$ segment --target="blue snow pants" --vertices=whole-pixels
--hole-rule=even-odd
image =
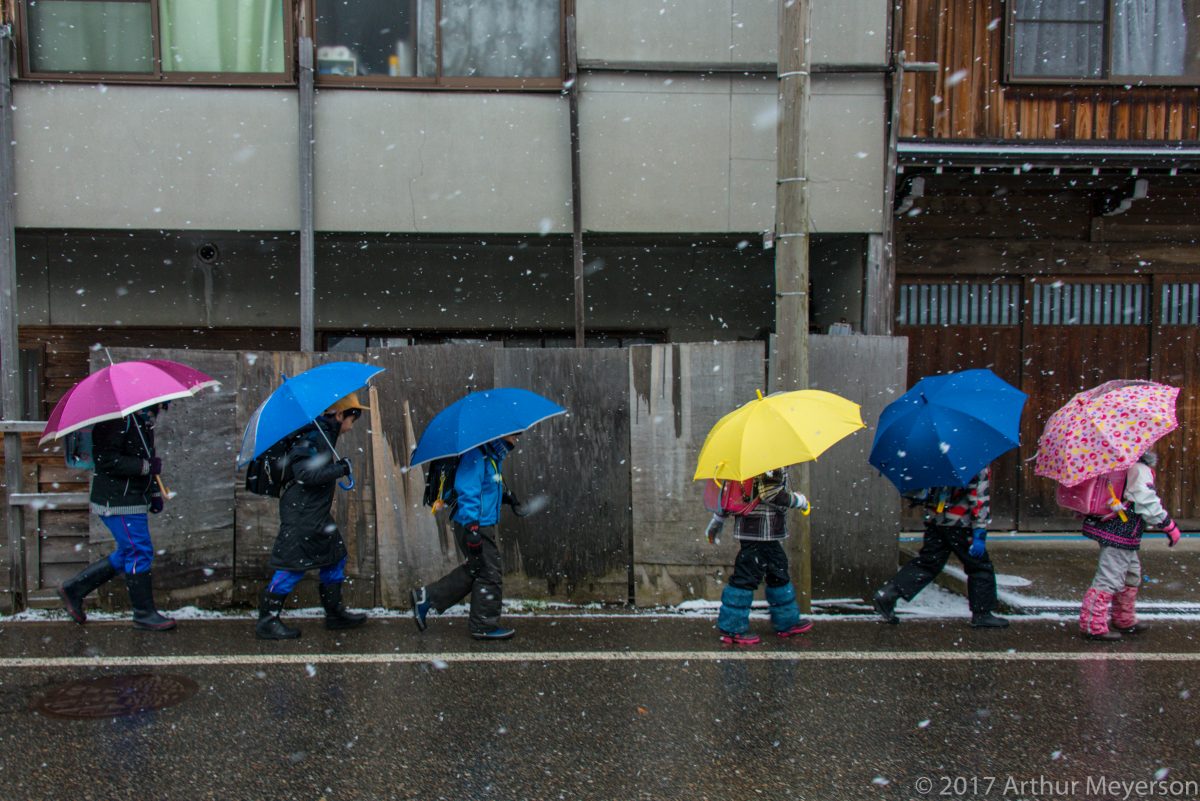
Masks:
[[[268,584],[268,592],[279,595],[286,595],[290,593],[303,577],[306,571],[296,571],[276,570]],[[319,572],[319,580],[322,585],[342,582],[345,578],[344,570],[347,558],[343,557],[343,559],[333,566],[321,568]]]
[[[111,533],[117,543],[117,549],[107,557],[112,567],[119,573],[136,574],[148,572],[151,568],[154,552],[148,526],[148,517],[146,513],[102,516],[100,518]]]

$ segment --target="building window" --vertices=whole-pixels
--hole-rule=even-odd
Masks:
[[[1191,326],[1200,325],[1200,283],[1170,283],[1162,285],[1160,325],[1184,325]]]
[[[1020,324],[1020,285],[1015,283],[978,283],[954,282],[950,283],[906,283],[899,286],[897,296],[898,307],[897,322],[903,326],[954,326],[973,325],[1008,326]]]
[[[25,0],[20,4],[25,77],[198,82],[291,83],[289,3],[284,0]]]
[[[1056,281],[1051,284],[1034,284],[1032,295],[1032,321],[1034,325],[1101,325],[1112,326],[1145,325],[1149,319],[1149,292],[1147,286],[1139,284],[1101,283],[1070,283]]]
[[[327,84],[447,86],[477,88],[560,88],[563,74],[562,0],[316,0],[315,29],[318,80]]]
[[[1200,0],[1015,0],[1009,4],[1008,79],[1014,82],[1093,82],[1123,84],[1200,84]]]

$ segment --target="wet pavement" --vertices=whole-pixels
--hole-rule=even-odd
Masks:
[[[437,618],[423,636],[404,618],[376,619],[357,631],[327,632],[316,618],[297,621],[305,633],[298,642],[256,642],[249,620],[186,621],[172,634],[137,632],[124,623],[0,622],[0,799],[694,799],[1123,798],[1124,787],[1097,781],[1149,782],[1144,798],[1200,798],[1200,621],[1156,621],[1152,632],[1118,645],[1085,644],[1067,621],[1019,620],[1007,631],[975,631],[962,620],[904,622],[899,626],[825,617],[807,636],[734,651],[715,643],[711,619],[619,615],[514,617],[519,637],[503,644],[470,641],[462,618]],[[60,716],[74,703],[102,716],[82,719]]]

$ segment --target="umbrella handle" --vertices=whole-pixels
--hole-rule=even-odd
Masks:
[[[351,466],[350,472],[347,474],[348,484],[345,484],[340,481],[338,482],[337,486],[345,491],[353,490],[355,486],[355,480]]]
[[[1117,495],[1111,482],[1106,482],[1110,493],[1111,502],[1110,506],[1117,514],[1122,523],[1127,523],[1128,519],[1123,505]]]
[[[167,488],[162,480],[160,475],[156,474],[154,477],[161,493],[165,500],[173,498],[176,494]]]

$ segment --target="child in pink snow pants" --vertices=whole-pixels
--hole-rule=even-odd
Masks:
[[[1081,632],[1085,639],[1103,641],[1121,640],[1123,634],[1136,634],[1147,630],[1148,626],[1136,620],[1135,605],[1142,573],[1139,555],[1141,536],[1145,526],[1157,526],[1167,535],[1171,548],[1178,542],[1181,535],[1177,525],[1165,510],[1155,490],[1153,466],[1158,462],[1154,453],[1148,453],[1127,470],[1125,488],[1122,498],[1130,512],[1124,522],[1117,515],[1109,519],[1092,516],[1084,517],[1082,534],[1100,543],[1099,563],[1093,582],[1084,595],[1080,618]]]

